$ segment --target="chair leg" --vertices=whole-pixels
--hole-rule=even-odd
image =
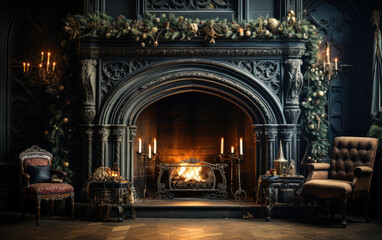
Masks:
[[[37,196],[36,203],[36,225],[39,225],[40,223],[40,218],[41,202],[41,196]]]
[[[342,221],[341,223],[343,228],[345,228],[347,224],[346,218],[347,204],[347,197],[345,196],[342,200]]]
[[[369,193],[366,197],[366,202],[364,208],[364,214],[365,220],[367,223],[371,221],[370,220],[368,216],[368,207],[370,200],[370,195]]]
[[[74,193],[75,192],[71,193],[71,217],[72,221],[74,219],[75,205]]]
[[[54,202],[55,202],[52,198],[51,203],[51,216],[55,215],[54,214]]]

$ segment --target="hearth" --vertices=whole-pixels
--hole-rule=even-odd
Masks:
[[[206,45],[197,41],[193,42],[162,43],[158,48],[139,48],[136,43],[125,41],[85,41],[81,43],[82,71],[81,84],[83,91],[83,102],[82,106],[85,159],[87,174],[91,175],[94,169],[100,166],[111,166],[113,162],[118,162],[123,176],[131,182],[137,198],[143,198],[145,180],[149,195],[175,194],[196,189],[225,196],[227,192],[239,190],[238,176],[241,172],[242,190],[252,195],[258,176],[273,167],[273,162],[279,141],[281,141],[287,159],[299,162],[299,138],[296,127],[300,113],[299,102],[299,94],[302,86],[301,57],[305,50],[304,41],[288,39],[280,40],[253,40],[240,42],[222,41],[214,45]],[[244,156],[241,171],[233,170],[219,161],[221,138],[224,138],[224,153],[229,153],[232,145],[235,153],[239,152],[242,137]],[[149,144],[153,147],[153,138],[157,140],[157,156],[146,169],[137,157],[139,137],[142,142],[142,152],[148,153]],[[185,163],[189,164],[190,159],[198,159],[198,166],[181,166]],[[194,178],[201,173],[201,179]]]

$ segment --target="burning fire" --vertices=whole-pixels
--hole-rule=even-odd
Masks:
[[[184,178],[184,181],[188,182],[189,181],[205,181],[202,177],[200,173],[202,171],[202,167],[192,167],[186,166],[188,167],[178,167],[178,173],[177,171],[178,176],[180,176]],[[179,165],[187,165],[189,164],[183,163]]]

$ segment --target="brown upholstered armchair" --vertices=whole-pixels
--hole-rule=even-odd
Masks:
[[[366,197],[366,202],[364,210],[365,219],[368,223],[367,208],[369,200],[369,194],[374,162],[378,145],[378,140],[374,138],[356,137],[338,137],[334,139],[332,152],[331,163],[313,163],[309,165],[309,174],[306,182],[303,186],[301,194],[306,204],[308,196],[323,199],[341,199],[342,207],[342,226],[346,227],[346,219],[347,201],[349,197],[355,198],[362,197]],[[334,216],[334,209],[332,209],[331,215]]]
[[[41,148],[35,145],[19,154],[21,166],[21,207],[21,211],[23,218],[25,214],[24,200],[29,199],[36,200],[36,225],[39,225],[40,213],[40,206],[41,200],[52,200],[52,210],[51,214],[53,214],[54,204],[54,200],[60,200],[66,198],[71,198],[72,218],[74,217],[74,188],[69,184],[63,183],[61,179],[52,179],[52,174],[53,172],[58,175],[66,175],[66,172],[52,169],[52,154]]]

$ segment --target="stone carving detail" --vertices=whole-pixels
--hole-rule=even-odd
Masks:
[[[232,10],[232,0],[147,0],[146,7],[148,11],[168,10],[177,11],[195,11],[202,10],[207,11]]]
[[[113,137],[115,141],[122,141],[123,139],[123,135],[124,137],[125,130],[123,126],[118,127],[114,128],[113,128],[111,132],[111,134]]]
[[[105,62],[102,67],[104,77],[101,82],[101,88],[102,98],[107,95],[108,92],[120,81],[127,77],[129,74],[137,70],[138,69],[147,65],[151,62],[147,61],[141,60],[132,60],[130,61],[121,61]]]
[[[96,95],[96,71],[97,61],[93,59],[85,59],[80,61],[82,66],[81,73],[81,79],[80,83],[83,98],[82,101],[83,108],[82,106],[81,114],[83,119],[86,123],[91,123],[93,120],[96,114],[95,104],[96,100],[95,93]]]
[[[295,133],[296,135],[296,129],[294,125],[292,126],[281,126],[280,129],[280,136],[283,141],[291,141],[294,135]]]
[[[229,63],[235,65],[235,66],[245,70],[266,84],[271,91],[277,96],[280,97],[280,61],[274,60],[263,60],[259,61],[247,60],[237,60],[235,61],[229,61]]]
[[[129,141],[132,142],[133,142],[137,132],[137,127],[135,126],[129,126]]]
[[[110,134],[110,129],[109,129],[105,127],[102,127],[98,129],[97,133],[99,137],[101,153],[100,151],[100,158],[101,166],[104,167],[105,165],[105,150],[106,152],[108,138]]]
[[[305,53],[305,49],[304,45],[301,47],[295,47],[291,48],[287,47],[266,49],[262,48],[237,49],[227,48],[213,48],[207,49],[201,48],[197,49],[193,48],[181,48],[177,49],[171,48],[157,48],[153,49],[147,48],[138,49],[134,48],[82,48],[81,53],[82,56],[100,57],[171,57],[190,57],[188,56],[199,57],[203,56],[210,57],[240,57],[263,56],[290,56],[301,57]]]
[[[276,138],[278,134],[278,132],[277,128],[274,126],[269,127],[271,126],[266,126],[264,130],[264,134],[266,138],[267,141],[275,141]]]
[[[94,138],[94,132],[91,126],[84,126],[82,129],[82,133],[85,140],[84,142],[85,148],[87,152],[88,171],[88,176],[91,176],[92,174],[93,162],[93,151],[92,142]]]
[[[302,59],[289,59],[285,61],[285,62],[287,74],[286,75],[287,83],[288,85],[286,95],[286,103],[289,104],[299,104],[299,97],[300,93],[303,83],[303,75],[301,72]]]
[[[286,108],[284,112],[285,114],[285,116],[289,123],[291,123],[296,124],[301,113],[301,111],[298,107],[294,107],[292,108]]]
[[[129,102],[134,98],[139,95],[141,91],[151,87],[162,83],[170,80],[184,78],[193,78],[198,77],[215,81],[222,82],[235,88],[249,96],[260,106],[264,113],[267,118],[268,122],[273,123],[274,121],[271,113],[265,103],[255,94],[247,88],[241,85],[226,78],[221,77],[212,73],[203,72],[197,71],[190,71],[186,72],[180,72],[171,74],[164,77],[159,78],[144,85],[137,91],[131,96],[130,96],[128,100]],[[127,112],[124,108],[122,112]],[[125,105],[125,109],[129,106]]]

